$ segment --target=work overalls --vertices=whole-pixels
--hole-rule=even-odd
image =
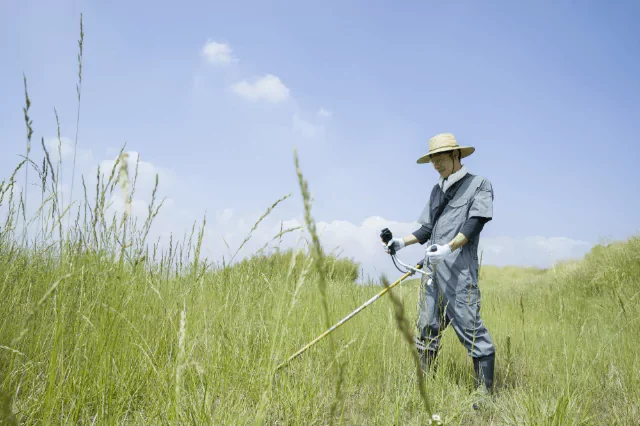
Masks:
[[[417,323],[419,346],[421,341],[427,356],[434,358],[439,348],[442,332],[451,323],[458,338],[475,362],[493,356],[495,349],[491,338],[480,317],[481,296],[478,284],[478,235],[459,249],[447,256],[437,265],[430,265],[431,270],[436,270],[431,279],[423,275],[419,303],[419,315]],[[455,194],[434,225],[432,220],[440,204],[444,201],[445,194],[438,184],[434,186],[428,202],[418,220],[421,225],[433,225],[430,244],[447,244],[458,234],[467,219],[474,216],[492,218],[493,210],[493,191],[491,183],[481,176],[471,175],[464,177]],[[425,266],[427,261],[425,253]]]

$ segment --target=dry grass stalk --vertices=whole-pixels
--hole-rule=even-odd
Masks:
[[[181,406],[181,399],[182,377],[185,365],[186,353],[185,349],[186,331],[186,303],[184,303],[183,308],[180,314],[180,325],[178,339],[178,355],[175,376],[175,413],[174,424],[181,424],[180,420]]]
[[[26,75],[23,74],[24,83],[25,101],[25,107],[23,108],[24,116],[27,132],[26,157],[26,161],[29,162],[29,156],[31,149],[31,139],[33,132],[32,126],[32,121],[29,116],[28,112],[31,105],[31,102],[29,98],[27,87],[27,80]],[[26,191],[29,185],[28,178],[28,171],[29,167],[25,167],[25,194],[23,214],[23,242],[26,237],[26,217],[27,199],[27,195]]]
[[[124,208],[124,219],[131,215],[130,184],[129,176],[128,163],[129,153],[121,153],[117,161],[118,165],[118,174],[117,179],[119,184],[122,191]]]
[[[257,220],[252,228],[232,257],[228,264],[230,265],[233,261],[236,256],[243,247],[250,239],[252,234],[257,228],[263,219],[267,217],[276,206],[291,196],[291,194],[288,194],[275,202],[271,205],[261,217]]]
[[[318,273],[318,282],[324,314],[325,326],[327,330],[331,325],[326,292],[326,279],[324,261],[324,254],[319,239],[315,222],[311,214],[311,196],[309,191],[307,182],[303,177],[296,150],[294,148],[294,160],[300,188],[303,197],[305,214],[304,215],[306,224],[312,239],[312,250],[316,272]],[[343,367],[338,361],[335,345],[332,336],[329,336],[330,348],[334,360],[332,366],[339,371],[334,371],[334,376],[338,377],[336,384],[336,390],[330,412],[330,424],[333,424],[338,404],[341,399],[340,393],[343,380]]]
[[[392,291],[388,291],[389,298],[394,306],[394,319],[395,317],[397,327],[400,331],[404,339],[407,343],[416,368],[416,374],[418,382],[418,387],[427,412],[430,418],[432,418],[433,414],[431,405],[426,393],[426,388],[419,355],[415,347],[413,334],[404,310],[404,306],[401,300]],[[387,278],[383,275],[382,282],[385,287],[389,287],[389,283]]]
[[[74,152],[72,170],[72,175],[69,199],[70,204],[72,201],[74,184],[75,178],[76,160],[79,129],[80,111],[81,99],[82,77],[83,51],[84,32],[83,29],[83,15],[80,13],[80,38],[78,41],[79,50],[78,57],[78,82],[76,86],[78,103],[77,110],[76,127],[76,131],[74,147]]]

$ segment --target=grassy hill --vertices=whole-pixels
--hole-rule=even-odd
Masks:
[[[351,261],[288,251],[269,256],[259,255],[224,268],[180,258],[179,252],[198,253],[199,240],[170,254],[139,251],[133,227],[128,230],[132,245],[124,249],[118,246],[126,226],[116,227],[97,214],[68,233],[61,245],[21,245],[14,228],[4,228],[0,244],[0,385],[4,418],[22,423],[249,424],[424,424],[428,416],[418,388],[411,350],[399,329],[389,293],[274,375],[273,368],[382,288],[353,284],[358,268]],[[471,409],[472,365],[451,329],[446,331],[438,374],[424,380],[430,408],[449,424],[637,424],[640,420],[640,357],[637,349],[640,321],[640,238],[609,247],[596,247],[583,261],[564,264],[550,270],[485,267],[481,269],[482,313],[498,348],[495,403],[478,414]],[[411,327],[415,318],[419,282],[411,279],[390,291],[401,302]]]

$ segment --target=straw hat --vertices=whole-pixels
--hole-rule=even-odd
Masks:
[[[432,137],[429,141],[429,152],[418,159],[416,163],[420,164],[432,162],[430,156],[433,154],[461,149],[461,158],[467,157],[475,151],[475,147],[465,146],[459,146],[452,133],[442,133]]]

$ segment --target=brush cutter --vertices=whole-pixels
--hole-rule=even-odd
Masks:
[[[431,273],[422,270],[424,266],[424,260],[422,260],[414,267],[408,265],[397,259],[395,252],[390,246],[390,254],[397,269],[404,273],[400,278],[385,288],[362,305],[313,340],[276,367],[276,371],[278,370],[300,355],[316,343],[329,334],[377,300],[398,284],[410,276],[417,272],[429,277]],[[381,237],[384,243],[388,244],[392,237],[391,231],[386,228],[381,232]],[[408,269],[407,271],[403,271],[397,266],[396,262]]]

